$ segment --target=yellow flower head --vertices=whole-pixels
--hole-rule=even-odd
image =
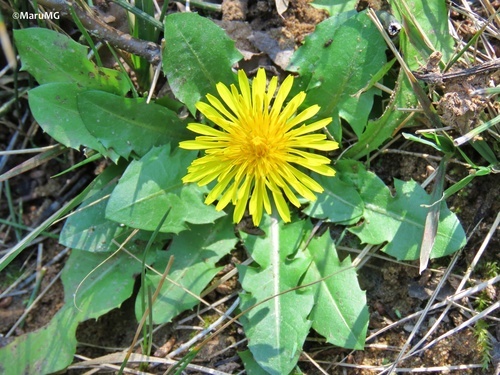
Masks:
[[[323,188],[319,184],[296,167],[300,166],[326,176],[333,176],[336,172],[329,167],[330,161],[327,157],[307,152],[302,149],[313,149],[327,151],[337,149],[339,143],[325,139],[325,134],[308,134],[323,128],[332,121],[329,117],[305,126],[304,122],[316,115],[321,107],[314,105],[297,114],[297,110],[307,96],[303,91],[290,100],[288,104],[283,106],[293,84],[293,76],[288,76],[277,91],[278,77],[272,78],[266,91],[266,77],[264,69],[260,69],[251,85],[244,71],[238,71],[239,90],[232,84],[230,89],[222,83],[217,83],[217,90],[224,104],[213,95],[207,95],[209,104],[198,102],[195,107],[220,129],[197,123],[189,123],[188,128],[192,131],[201,135],[190,141],[181,142],[179,147],[191,150],[205,150],[205,155],[193,161],[186,176],[182,179],[184,183],[197,182],[201,187],[217,179],[217,183],[204,202],[209,205],[219,198],[216,209],[221,211],[231,200],[235,207],[233,219],[236,224],[241,220],[249,199],[249,211],[256,226],[260,223],[264,208],[268,215],[272,212],[268,189],[272,195],[278,211],[285,222],[290,222],[290,211],[283,196],[283,192],[294,206],[301,206],[294,192],[313,202],[316,198],[313,192],[322,192]]]

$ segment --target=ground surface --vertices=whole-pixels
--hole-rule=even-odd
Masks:
[[[238,48],[247,52],[248,59],[245,68],[249,71],[262,65],[279,73],[286,64],[287,54],[276,55],[276,51],[294,50],[317,23],[328,17],[325,12],[314,9],[302,0],[291,1],[289,8],[282,18],[277,15],[272,2],[262,1],[229,0],[224,2],[222,15],[206,13],[218,21],[237,42]],[[418,273],[418,264],[399,264],[391,260],[374,258],[360,270],[361,286],[367,293],[371,316],[369,330],[370,335],[406,316],[422,310],[440,279],[439,272]],[[22,209],[23,224],[34,227],[51,213],[51,204],[64,202],[66,194],[74,194],[95,175],[98,166],[88,167],[55,180],[50,177],[70,166],[81,157],[75,151],[73,159],[55,160],[23,175],[11,179],[9,183],[12,196]],[[483,241],[500,209],[498,176],[492,175],[476,180],[447,202],[451,210],[457,213],[470,239],[467,245],[460,254],[453,273],[458,276],[447,281],[440,298],[451,294]],[[379,366],[394,360],[407,339],[416,320],[412,319],[384,332],[369,340],[365,350],[352,352],[323,344],[311,336],[304,350],[330,374],[367,374],[376,373],[363,366]],[[134,317],[132,300],[97,320],[84,322],[78,329],[79,354],[89,357],[97,357],[128,346],[132,340],[137,324]],[[436,167],[439,161],[424,157],[422,147],[399,140],[385,153],[372,160],[371,169],[390,186],[393,179],[424,181],[428,176],[430,167]],[[401,363],[399,367],[409,368],[479,364],[483,354],[472,329],[466,328],[437,343],[432,349]],[[245,348],[244,342],[230,349],[226,348],[243,340],[242,330],[235,325],[225,331],[207,345],[193,363],[228,373],[237,373],[243,369],[236,351]],[[44,326],[63,303],[63,285],[58,281],[45,295],[13,335],[19,335]],[[190,329],[176,329],[179,320],[186,326],[202,326],[211,319],[210,313],[199,314],[195,311],[183,314],[173,323],[160,329],[155,336],[155,344],[159,347],[167,343],[174,346],[187,341],[192,333]],[[0,334],[8,332],[24,311],[24,303],[29,296],[29,286],[18,288],[25,293],[0,300]],[[36,267],[37,247],[35,245],[1,275],[0,290],[4,290],[25,271]],[[466,318],[460,309],[452,308],[431,338],[436,337],[460,325]],[[20,133],[34,145],[43,146],[54,143],[31,122]],[[238,283],[232,279],[205,298],[211,303],[238,290]],[[40,243],[44,260],[52,259],[65,250],[54,239]],[[497,232],[491,241],[482,262],[498,262],[500,239]],[[42,290],[64,266],[65,256],[49,267],[41,285]],[[457,181],[469,172],[461,165],[453,164],[448,173],[449,181]],[[16,243],[16,232],[1,230],[2,251]],[[6,148],[15,131],[12,127],[0,127],[0,148]],[[300,366],[308,375],[321,373],[304,354]],[[438,312],[429,315],[414,339],[418,341],[438,316]],[[5,171],[25,160],[25,156],[9,156]],[[433,261],[433,269],[444,270],[451,260],[447,258]],[[0,217],[8,217],[9,208],[3,199],[0,203]],[[485,372],[478,369],[454,371],[450,373],[493,373],[491,367]],[[241,260],[236,253],[232,259],[223,259],[229,266]],[[148,373],[163,373],[164,368],[149,368]],[[344,361],[351,367],[336,367],[333,363]],[[473,277],[478,281],[487,276],[479,271]],[[492,298],[496,300],[496,288],[492,288]],[[341,250],[341,256],[355,255]],[[83,373],[82,370],[71,370],[67,373]],[[474,301],[462,301],[466,305]]]

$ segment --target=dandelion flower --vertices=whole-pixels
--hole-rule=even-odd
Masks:
[[[290,212],[284,196],[296,207],[301,206],[295,193],[311,201],[317,200],[314,192],[322,192],[323,188],[313,179],[296,167],[301,167],[326,176],[333,176],[336,172],[329,166],[330,161],[327,157],[305,151],[305,149],[328,151],[338,149],[338,143],[326,139],[324,134],[312,133],[323,128],[331,122],[331,118],[322,119],[307,125],[303,123],[316,115],[321,107],[316,105],[311,106],[297,114],[297,110],[307,96],[303,91],[295,96],[285,105],[285,101],[293,85],[293,76],[288,76],[277,91],[278,82],[277,77],[272,77],[266,91],[266,77],[264,69],[260,69],[251,85],[243,70],[238,71],[239,90],[234,84],[230,88],[219,82],[216,87],[221,100],[211,94],[206,95],[209,103],[197,102],[196,107],[204,116],[215,124],[218,128],[196,123],[190,123],[187,128],[200,135],[193,140],[181,142],[179,147],[191,150],[205,150],[205,155],[193,161],[188,168],[188,174],[181,180],[185,183],[196,182],[203,187],[216,179],[217,182],[206,198],[205,203],[210,204],[218,199],[216,210],[223,210],[231,201],[235,206],[233,219],[236,224],[242,219],[248,202],[249,212],[252,217],[254,225],[259,226],[264,210],[270,215],[272,211],[269,191],[272,196],[280,216],[286,222],[290,222]]]

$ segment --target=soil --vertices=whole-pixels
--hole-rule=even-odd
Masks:
[[[328,17],[326,12],[312,7],[304,0],[292,0],[282,17],[278,15],[271,0],[223,0],[221,14],[205,13],[225,29],[246,57],[240,66],[249,71],[263,65],[270,71],[281,74],[291,53],[304,41],[304,37],[315,29],[315,25]],[[370,313],[369,336],[390,324],[423,309],[440,279],[438,272],[418,273],[418,263],[398,263],[374,257],[359,273],[362,289],[366,290]],[[80,160],[81,156],[75,152],[67,159],[53,160],[32,171],[9,179],[9,185],[13,199],[22,209],[22,224],[34,228],[70,196],[74,195],[94,177],[99,166],[93,165],[54,179],[50,177],[70,167]],[[396,359],[415,323],[415,318],[384,332],[367,341],[365,350],[352,351],[323,344],[321,339],[313,336],[306,343],[305,352],[331,374],[372,374],[377,373],[361,366],[381,366]],[[457,214],[469,238],[468,245],[460,252],[454,274],[463,274],[481,245],[500,209],[498,176],[491,175],[477,179],[447,201],[451,210]],[[82,323],[78,329],[79,355],[94,358],[128,347],[135,333],[137,322],[134,317],[133,296],[120,307],[98,319]],[[399,140],[372,162],[370,168],[391,187],[394,178],[423,182],[440,161],[424,156],[430,150],[418,144]],[[431,349],[400,363],[399,367],[413,368],[481,363],[483,352],[471,328],[460,331],[441,341]],[[241,327],[233,325],[207,344],[192,363],[228,373],[237,373],[244,368],[236,352],[245,349]],[[448,93],[438,105],[444,120],[460,124],[460,133],[475,125],[477,114],[484,109],[485,103],[464,103],[463,86],[455,87],[451,81],[444,89]],[[0,276],[0,291],[4,290],[23,273],[36,268],[37,252],[41,252],[44,264],[66,250],[54,240],[49,238],[29,247]],[[185,313],[155,333],[156,355],[160,356],[189,340],[192,334],[191,330],[175,329],[178,321],[191,317],[184,325],[201,326],[218,317],[209,313],[199,314],[195,311]],[[63,303],[63,287],[59,279],[48,291],[15,331],[14,336],[35,330],[47,324]],[[31,292],[27,284],[22,294],[0,300],[0,334],[6,334],[22,314]],[[0,127],[0,148],[5,150],[16,129],[18,118],[28,109],[25,99],[21,106],[9,115],[6,121],[14,126]],[[452,309],[431,337],[435,338],[459,325],[466,319],[459,309]],[[239,285],[234,277],[205,297],[210,303],[239,290]],[[30,128],[22,128],[21,134],[39,147],[54,143],[33,124]],[[482,262],[500,262],[498,231],[492,239]],[[463,166],[452,162],[446,176],[449,182],[457,182],[470,172]],[[64,266],[65,256],[48,268],[41,284],[42,291]],[[1,251],[16,244],[16,233],[5,229],[0,232]],[[419,341],[439,315],[441,309],[423,323],[414,340]],[[305,374],[321,373],[304,354],[299,363]],[[443,271],[448,265],[450,258],[433,260],[432,268]],[[440,299],[452,293],[457,283],[453,277],[446,284]],[[480,374],[493,372],[491,367],[485,372],[479,369],[446,372],[452,374]],[[14,155],[9,158],[5,171],[26,160]],[[4,201],[0,201],[0,217],[8,217],[10,209]],[[160,366],[147,369],[149,373],[163,374],[166,368]],[[344,361],[352,367],[336,367],[328,363]],[[225,263],[230,266],[239,260],[237,253]],[[477,281],[487,277],[479,272],[474,275]],[[495,286],[490,293],[493,301],[498,293]],[[68,374],[84,373],[84,370],[67,370]],[[342,257],[355,255],[341,250]],[[466,104],[470,110],[460,111]],[[370,3],[377,8],[384,4]],[[477,78],[467,84],[475,85]],[[330,229],[333,234],[336,229],[333,225]]]

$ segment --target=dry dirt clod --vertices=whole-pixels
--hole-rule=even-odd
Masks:
[[[0,308],[3,309],[7,308],[12,304],[13,298],[12,296],[8,296],[10,297],[6,297],[0,300]]]
[[[222,21],[243,21],[247,18],[248,4],[248,0],[223,0],[222,5]]]
[[[445,84],[444,89],[445,93],[440,100],[437,105],[443,124],[457,128],[459,134],[465,134],[469,131],[477,126],[479,122],[479,115],[487,106],[487,100],[480,96],[473,96],[472,92],[478,89],[483,88],[488,86],[489,78],[484,76],[472,76],[451,81]]]
[[[171,337],[168,341],[155,351],[154,356],[158,357],[163,358],[171,351],[176,342],[176,338],[175,337]]]

